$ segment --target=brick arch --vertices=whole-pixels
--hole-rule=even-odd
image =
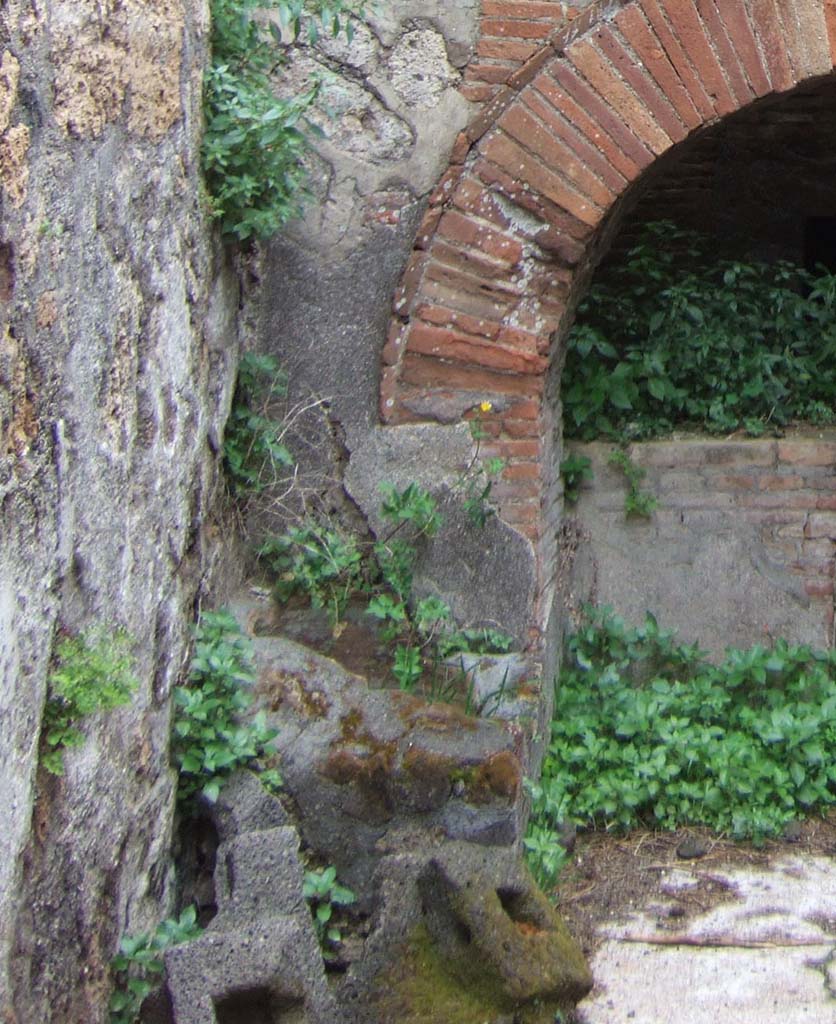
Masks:
[[[556,503],[554,403],[547,398],[556,386],[555,340],[566,327],[598,246],[628,190],[657,159],[697,131],[763,98],[832,72],[836,50],[836,0],[598,0],[571,21],[554,27],[546,43],[508,67],[504,81],[455,146],[450,166],[434,193],[394,302],[394,315],[383,355],[381,414],[383,422],[456,421],[484,399],[495,406],[487,424],[491,436],[482,451],[509,459],[499,496],[503,519],[528,536],[538,549],[542,590],[554,561],[554,532],[549,511]],[[535,12],[540,24],[550,4],[518,0],[484,0],[485,26],[490,13],[495,36],[502,36],[501,13],[506,11],[510,35],[515,12]]]

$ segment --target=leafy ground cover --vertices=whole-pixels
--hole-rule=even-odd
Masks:
[[[780,833],[792,819],[821,812],[836,800],[836,650],[821,651],[777,641],[773,648],[728,649],[722,665],[710,664],[697,646],[681,644],[649,614],[643,626],[630,627],[608,609],[589,610],[587,620],[569,640],[565,665],[559,678],[551,737],[540,782],[532,788],[533,812],[526,844],[534,871],[545,884],[552,883],[566,857],[559,843],[559,825],[571,820],[580,826],[622,831],[636,826],[671,829],[687,825],[704,825],[735,838],[763,839]]]
[[[667,222],[649,223],[625,258],[602,269],[580,307],[577,322],[569,336],[562,391],[566,436],[581,439],[635,440],[663,435],[682,425],[721,434],[743,429],[755,436],[798,419],[821,425],[833,422],[836,393],[836,277],[822,268],[813,273],[788,261],[769,263],[718,255],[715,241]]]

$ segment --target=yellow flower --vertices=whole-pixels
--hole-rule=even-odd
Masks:
[[[493,407],[491,401],[484,401],[480,404],[479,408],[482,413],[488,413],[492,411]]]

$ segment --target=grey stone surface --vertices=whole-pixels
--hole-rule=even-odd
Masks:
[[[264,917],[242,923],[231,932],[224,933],[209,931],[193,942],[173,948],[166,953],[165,964],[176,1024],[243,1024],[259,1020],[290,1021],[294,1024],[332,1024],[341,1018],[326,985],[320,953],[310,921],[297,916]]]
[[[453,5],[427,0],[418,4],[397,0],[373,11],[367,27],[359,26],[353,41],[323,39],[312,47],[304,46],[292,59],[286,88],[307,87],[312,71],[324,76],[324,88],[318,108],[313,115],[324,135],[317,141],[316,188],[320,200],[289,233],[307,250],[314,251],[322,265],[334,259],[352,259],[375,232],[375,224],[391,224],[396,232],[405,210],[431,192],[444,169],[456,134],[465,127],[474,109],[457,91],[461,69],[475,48],[479,9],[473,0]],[[386,272],[382,262],[377,273]]]
[[[498,977],[503,994],[516,1003],[555,1000],[575,1002],[589,992],[593,980],[581,952],[569,936],[554,908],[536,887],[519,857],[488,860],[480,849],[474,857],[471,850],[451,847],[435,858],[422,870],[418,883],[426,926],[442,957],[463,979],[471,975],[473,958],[482,957],[490,973]]]
[[[327,401],[330,424],[338,423],[349,452],[363,443],[377,419],[380,352],[388,325],[391,297],[407,257],[421,207],[414,203],[400,224],[389,229],[378,225],[363,238],[356,238],[351,254],[337,260],[312,251],[312,242],[285,237],[274,240],[267,248],[264,259],[261,320],[259,330],[266,348],[275,353],[288,372],[292,401],[314,395]],[[323,452],[330,453],[335,444],[327,423],[314,432],[310,444],[300,445],[296,453],[301,458],[303,470]]]
[[[371,897],[371,878],[384,851],[396,836],[410,835],[422,844],[430,834],[454,840],[467,839],[493,846],[510,845],[520,842],[523,810],[521,796],[523,739],[517,728],[495,720],[470,718],[450,705],[429,703],[400,691],[370,690],[365,679],[348,672],[335,662],[281,637],[254,637],[259,676],[257,704],[279,731],[277,742],[286,792],[292,798],[301,834],[312,849],[338,868],[339,877],[357,893],[360,907],[368,908]],[[244,622],[252,617],[244,612],[248,603],[238,601],[235,609]]]
[[[0,57],[6,69],[0,82],[4,155],[8,128],[20,143],[18,164],[2,163],[0,394],[0,883],[0,1017],[26,1022],[82,1020],[96,1024],[106,1018],[106,966],[122,930],[139,931],[157,921],[168,894],[173,780],[168,766],[169,696],[184,664],[195,600],[210,588],[217,563],[217,447],[228,407],[237,354],[237,280],[220,258],[200,201],[198,148],[202,123],[200,82],[206,53],[207,4],[177,0],[151,5],[62,0],[37,5],[15,2],[4,5]],[[132,636],[139,686],[129,706],[82,722],[86,743],[65,755],[66,775],[59,780],[36,776],[39,733],[49,667],[57,636],[94,626],[124,626]]]
[[[491,849],[459,841],[391,855],[381,862],[375,877],[376,909],[362,958],[352,964],[337,994],[362,1024],[383,1019],[380,1013],[393,1011],[388,1001],[401,960],[410,945],[422,931],[449,973],[457,978],[463,991],[472,986],[494,994],[496,1005],[491,1023],[513,1019],[512,1007],[518,1011],[536,1002],[547,1006],[552,999],[563,1008],[587,994],[592,980],[580,950],[569,937],[559,916],[535,886],[515,849]],[[430,1005],[422,1005],[422,1011],[432,1010],[433,984],[425,989]]]
[[[387,65],[393,88],[403,102],[411,107],[436,105],[446,88],[457,83],[460,77],[448,60],[444,36],[434,28],[423,27],[405,32],[397,41],[389,54]]]
[[[260,1020],[288,1020],[302,1024],[330,1024],[339,1018],[326,982],[321,952],[303,893],[303,869],[298,855],[299,837],[292,827],[240,832],[219,847],[214,879],[219,910],[204,934],[191,942],[169,949],[165,958],[167,988],[171,997],[175,1024],[252,1024]]]
[[[258,832],[270,829],[275,829],[288,824],[288,817],[279,800],[266,791],[255,774],[246,770],[239,770],[226,781],[215,803],[203,802],[203,809],[216,828],[219,840],[223,843],[245,832]]]
[[[345,484],[353,499],[366,510],[371,527],[378,533],[384,526],[378,510],[381,500],[380,483],[386,481],[401,490],[413,482],[430,491],[452,488],[472,457],[472,441],[467,424],[461,422],[446,427],[431,423],[377,428],[368,432],[352,455],[345,476]]]
[[[487,985],[497,998],[490,1024],[510,1024],[516,1010],[538,1009],[524,1020],[545,1021],[546,1007],[565,1007],[589,990],[590,979],[583,957],[545,897],[537,890],[519,856],[518,836],[507,835],[486,845],[481,836],[473,842],[450,840],[442,827],[428,828],[425,817],[403,810],[379,839],[361,902],[372,918],[346,945],[345,975],[334,978],[333,995],[326,984],[322,960],[302,888],[303,870],[298,854],[299,836],[292,827],[258,828],[261,816],[248,816],[256,831],[247,831],[247,816],[241,822],[242,832],[233,835],[233,824],[217,855],[214,880],[219,910],[202,937],[166,952],[166,980],[174,1024],[252,1024],[263,1019],[313,1024],[365,1024],[398,1018],[388,1014],[388,972],[398,965],[416,936],[416,928],[423,927],[438,956],[464,988]],[[322,680],[323,666],[302,647],[288,646],[283,672],[305,669],[305,681]],[[446,720],[442,711],[423,708],[406,756]],[[474,822],[490,822],[492,808],[472,807]],[[402,796],[415,812],[416,787],[404,786]],[[322,709],[325,703],[314,690],[307,692],[310,706]],[[291,790],[296,805],[305,804],[299,790]],[[437,797],[442,803],[449,798],[449,784]],[[352,716],[351,729],[359,729],[360,723]],[[329,690],[330,708],[335,706],[333,690]]]
[[[376,32],[384,46],[394,47],[404,26],[416,21],[437,27],[444,35],[451,62],[457,67],[463,67],[471,57],[477,41],[480,7],[478,0],[464,0],[452,6],[444,0],[424,0],[418,5],[411,0],[393,0],[376,11],[373,19]]]
[[[321,158],[335,151],[347,159],[359,160],[369,167],[388,166],[408,158],[414,144],[413,132],[409,123],[382,103],[374,91],[346,76],[332,73],[324,76],[318,105],[311,111],[310,118],[321,133],[317,143]],[[293,96],[305,91],[312,77],[323,74],[323,64],[316,59],[317,50],[312,50],[294,55],[288,74],[283,81],[283,89]],[[341,39],[337,44],[355,60],[365,61],[365,51],[354,54],[354,46],[348,48]],[[329,48],[334,49],[333,41],[328,42]]]
[[[245,832],[222,844],[218,849],[215,882],[218,913],[212,924],[213,930],[231,929],[264,916],[302,914],[310,913],[302,893],[303,869],[298,855],[299,837],[293,827],[281,827],[253,832]]]
[[[685,524],[676,511],[657,511],[653,523],[624,523],[623,512],[605,513],[599,520],[582,513],[584,526],[592,532],[597,570],[597,602],[615,607],[629,622],[642,622],[646,611],[652,611],[666,628],[676,628],[684,641],[695,642],[717,655],[728,645],[749,646],[771,635],[824,647],[828,641],[817,613],[808,614],[811,604],[799,580],[782,574],[746,527],[736,527],[727,515],[690,516]]]
[[[512,635],[519,646],[525,644],[531,609],[535,569],[533,550],[528,540],[502,522],[498,516],[491,516],[483,528],[475,528],[463,508],[462,475],[472,458],[472,440],[467,426],[463,422],[454,427],[429,424],[374,429],[353,452],[345,476],[345,488],[364,513],[375,533],[384,529],[379,514],[381,482],[387,482],[402,490],[414,481],[436,496],[442,523],[437,535],[423,545],[416,573],[416,596],[437,595],[449,605],[460,625],[476,626],[491,625]]]
[[[622,476],[605,462],[610,446],[595,443],[577,448],[593,457],[594,480],[582,487],[580,501],[570,513],[575,531],[569,602],[575,612],[584,601],[611,606],[629,622],[640,623],[650,610],[664,628],[675,629],[684,642],[696,642],[716,657],[728,646],[746,647],[778,637],[823,648],[832,644],[832,625],[823,606],[810,601],[803,577],[792,573],[792,557],[778,558],[763,540],[762,532],[768,516],[781,517],[780,493],[772,497],[775,507],[763,510],[735,505],[734,494],[715,489],[710,474],[701,475],[702,446],[698,441],[683,444],[682,465],[660,471],[653,461],[666,462],[666,443],[647,444],[648,475],[641,488],[657,495],[659,505],[648,520],[624,517],[625,484]],[[730,474],[745,474],[745,446],[726,446]],[[751,446],[757,472],[769,453]],[[788,519],[798,519],[803,530],[803,513],[790,503]],[[720,444],[714,443],[718,455],[723,455]]]
[[[832,966],[836,941],[832,910],[836,902],[836,872],[832,858],[807,856],[778,859],[767,868],[724,867],[715,863],[709,869],[673,867],[661,876],[659,893],[624,919],[605,923],[598,932],[603,940],[594,957],[595,989],[580,1006],[587,1024],[619,1024],[628,1019],[638,1024],[655,1024],[669,1019],[672,1006],[677,1024],[714,1024],[718,1021],[769,1024],[817,1024],[836,1020],[836,1002]],[[656,926],[679,893],[686,897],[703,876],[724,885],[734,898],[676,925],[675,935]],[[652,978],[652,984],[636,985],[636,977]]]
[[[325,86],[338,116],[320,121],[326,137],[319,143],[314,177],[318,199],[304,219],[267,247],[260,271],[263,287],[260,334],[288,370],[294,402],[314,395],[325,401],[325,416],[307,422],[294,449],[300,460],[299,488],[321,493],[324,479],[345,483],[351,502],[374,529],[383,482],[404,486],[416,479],[442,499],[472,457],[472,441],[461,419],[466,409],[461,403],[451,406],[448,425],[429,428],[380,428],[378,422],[380,355],[390,321],[392,296],[412,246],[426,199],[443,171],[457,133],[474,111],[454,89],[475,45],[480,6],[472,0],[454,5],[427,0],[417,5],[398,0],[380,8],[352,42],[324,40],[301,54],[295,74],[306,75],[317,62],[340,74]],[[456,499],[445,502],[446,524],[424,555],[418,574],[418,592],[441,595],[462,624],[497,624],[526,642],[535,565],[529,541],[495,518],[482,532],[471,529]],[[394,127],[388,134],[382,127],[389,117],[408,129],[410,141]],[[470,407],[486,397],[474,394]]]
[[[461,494],[446,494],[438,507],[443,518],[441,527],[420,562],[416,582],[418,596],[434,593],[450,605],[458,623],[475,626],[492,626],[512,636],[518,646],[525,646],[532,617],[536,574],[535,558],[531,543],[501,520],[498,515],[490,516],[483,528],[475,528],[464,509]],[[434,462],[434,453],[427,452],[428,462]]]
[[[502,655],[485,655],[461,653],[447,658],[447,664],[466,675],[472,687],[472,699],[479,714],[490,715],[505,719],[518,720],[527,715],[536,717],[537,709],[524,694],[520,694],[519,689],[531,680],[531,666],[528,659],[518,653]]]

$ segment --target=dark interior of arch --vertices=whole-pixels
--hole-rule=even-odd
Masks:
[[[644,222],[666,220],[713,235],[725,250],[765,260],[788,259],[812,267],[818,262],[836,271],[836,80],[829,78],[805,85],[779,97],[767,98],[705,129],[658,161],[631,194],[618,234],[606,259],[617,259],[632,244]]]
[[[628,522],[623,509],[624,481],[607,466],[607,454],[578,446],[574,449],[592,458],[593,481],[571,513],[574,532],[568,530],[564,556],[571,565],[566,589],[580,602],[610,605],[629,622],[639,622],[649,608],[663,625],[721,658],[725,646],[747,647],[779,637],[820,648],[834,645],[830,490],[836,430],[815,428],[783,436],[779,433],[753,439],[770,450],[761,452],[761,469],[748,444],[734,444],[744,433],[693,434],[668,438],[651,454],[634,449],[630,456],[649,471],[643,486],[659,501],[651,517]],[[648,222],[668,220],[716,239],[716,255],[766,261],[787,260],[813,268],[818,262],[836,271],[836,80],[829,76],[778,97],[771,97],[706,128],[659,160],[636,184],[601,232],[601,247],[610,246],[596,273],[623,259]],[[828,540],[817,547],[806,522],[820,516]],[[823,553],[815,579],[809,570],[813,549]],[[586,539],[574,555],[577,536]],[[686,445],[695,446],[684,463]]]

